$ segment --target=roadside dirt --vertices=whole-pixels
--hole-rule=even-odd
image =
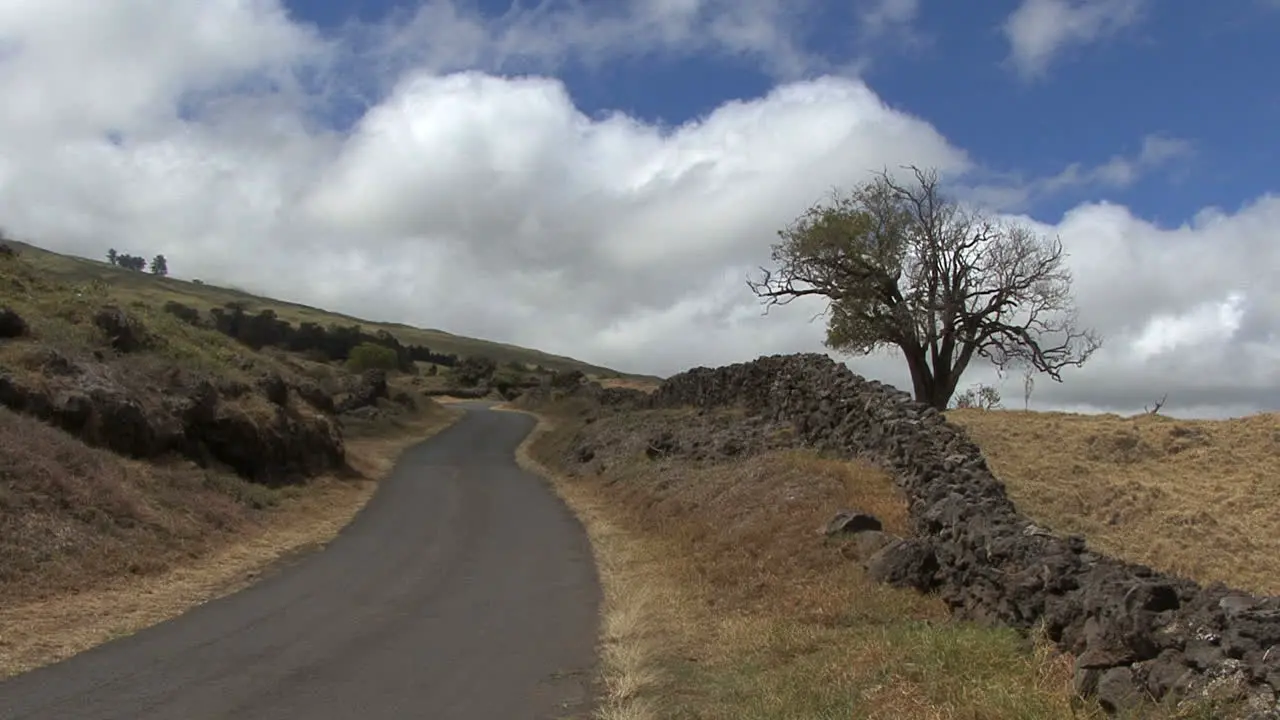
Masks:
[[[402,451],[453,424],[463,414],[459,408],[448,408],[444,413],[435,413],[389,437],[348,440],[347,448],[351,466],[361,478],[322,477],[308,486],[304,493],[286,500],[261,523],[221,548],[169,572],[149,577],[125,577],[87,591],[0,608],[0,679],[58,661],[179,615],[191,608],[243,588],[308,553],[323,548],[371,498],[381,478],[389,472]]]

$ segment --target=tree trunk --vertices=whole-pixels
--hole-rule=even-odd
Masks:
[[[936,368],[930,368],[925,348],[903,347],[902,351],[907,361],[911,374],[915,401],[929,405],[941,411],[946,410],[955,389],[955,379],[944,370],[939,376]]]
[[[941,411],[946,410],[958,384],[958,376],[952,372],[937,373],[935,368],[933,391],[929,403],[933,407]]]
[[[906,359],[912,378],[914,398],[919,402],[930,403],[934,393],[934,379],[929,367],[924,348],[905,346],[901,348]]]

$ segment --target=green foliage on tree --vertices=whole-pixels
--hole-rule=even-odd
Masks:
[[[358,372],[373,369],[380,369],[389,371],[396,370],[399,365],[399,359],[394,349],[373,343],[366,342],[358,345],[351,349],[346,362],[347,367],[353,371]]]

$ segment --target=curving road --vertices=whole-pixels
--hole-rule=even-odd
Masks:
[[[466,415],[438,435],[406,452],[367,506],[330,545],[241,592],[198,607],[177,618],[55,664],[0,682],[0,717],[4,720],[307,720],[352,719],[515,720],[586,716],[589,711],[599,595],[589,544],[577,520],[539,479],[517,468],[513,451],[535,424],[527,415],[489,410],[481,403],[468,403]]]

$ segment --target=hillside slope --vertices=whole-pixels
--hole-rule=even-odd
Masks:
[[[114,296],[124,302],[141,301],[158,306],[174,301],[206,311],[233,303],[241,304],[249,314],[271,309],[280,319],[296,324],[308,322],[324,325],[360,325],[368,332],[387,331],[406,345],[422,345],[434,352],[462,357],[481,355],[500,363],[517,363],[541,366],[550,370],[577,370],[596,377],[654,379],[648,376],[630,375],[567,357],[504,343],[467,337],[435,329],[418,328],[403,324],[365,320],[297,303],[253,295],[239,290],[155,275],[114,266],[106,262],[52,252],[24,242],[5,240],[6,244],[16,249],[33,268],[48,276],[70,284],[83,285],[96,281],[110,283]]]
[[[277,347],[256,347],[225,331],[214,313],[189,308],[176,314],[163,280],[113,273],[86,281],[48,271],[52,256],[0,243],[0,676],[55,660],[168,617],[244,582],[282,556],[326,541],[360,508],[398,451],[452,422],[460,413],[433,400],[415,362],[402,367],[393,348],[378,346],[393,366],[364,368],[325,353],[348,350],[353,337],[322,333],[310,338],[320,343],[304,354]]]

